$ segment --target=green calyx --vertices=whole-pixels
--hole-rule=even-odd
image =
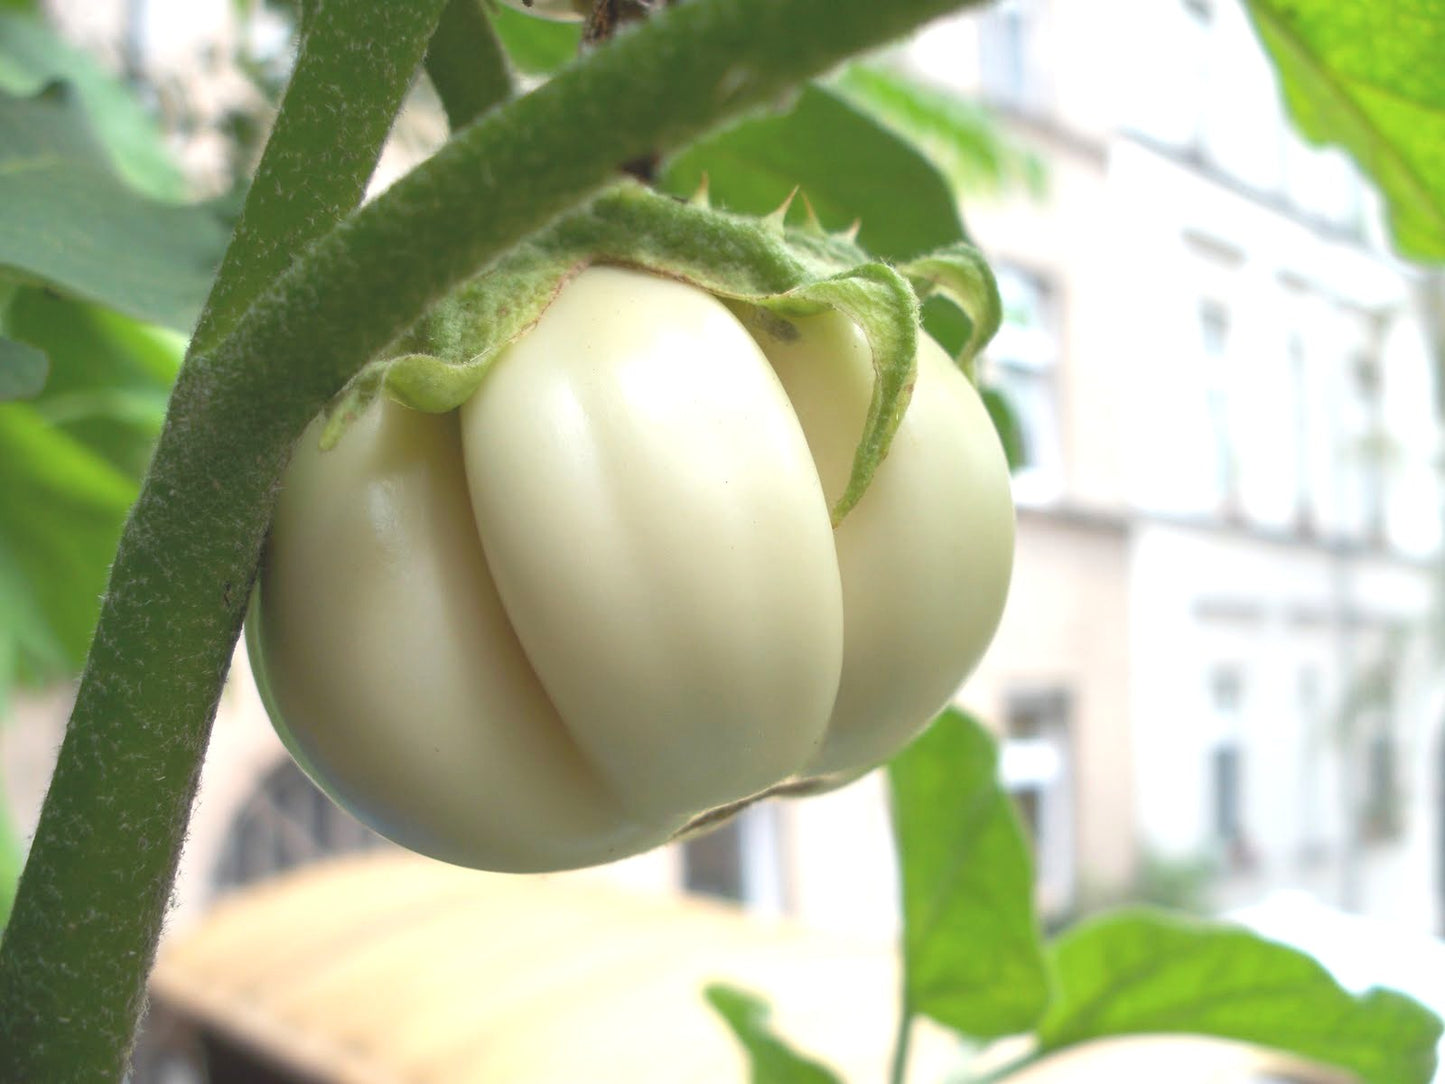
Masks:
[[[970,332],[957,361],[972,380],[973,359],[999,327],[1000,305],[995,281],[980,253],[960,243],[896,267],[869,257],[848,234],[827,234],[811,213],[801,228],[784,224],[787,205],[761,220],[709,208],[704,191],[685,204],[633,182],[622,182],[561,219],[473,277],[434,308],[386,355],[368,364],[331,405],[321,446],[332,447],[347,425],[383,393],[413,409],[440,414],[462,405],[477,389],[500,351],[533,327],[567,281],[589,265],[606,264],[636,268],[690,283],[733,304],[756,334],[793,335],[791,320],[828,311],[840,311],[860,327],[869,343],[875,375],[873,394],[847,486],[831,512],[835,526],[863,496],[907,409],[913,384],[921,302],[936,294],[954,303],[968,319]]]

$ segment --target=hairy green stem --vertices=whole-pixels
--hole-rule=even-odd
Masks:
[[[400,0],[390,3],[333,2],[308,9],[293,77],[247,195],[243,210],[190,345],[193,352],[210,351],[231,331],[243,313],[301,251],[359,205],[401,101],[415,73],[417,55],[432,35],[443,0]]]
[[[673,149],[742,111],[778,101],[791,86],[858,51],[899,36],[963,0],[695,0],[672,8],[598,49],[534,93],[487,112],[429,161],[304,252],[241,316],[232,333],[211,353],[193,355],[182,370],[152,466],[123,536],[74,712],[0,956],[0,1080],[80,1080],[117,1077],[137,1013],[209,728],[247,601],[281,468],[303,426],[356,370],[458,282],[613,178],[617,164],[652,148]]]
[[[449,0],[427,50],[426,71],[443,104],[451,129],[456,131],[512,95],[513,87],[507,59],[484,8],[484,0]]]
[[[187,544],[169,532],[171,553],[137,541],[147,518],[136,510],[123,544],[140,560],[129,572],[130,592],[120,589],[124,553],[116,563],[108,611],[98,629],[75,712],[3,943],[5,1001],[0,1004],[0,1081],[118,1079],[127,1056],[209,729],[208,688],[225,672],[234,623],[224,611],[247,594],[245,579],[195,582],[187,599],[173,570],[187,563]],[[302,248],[330,229],[359,203],[399,105],[418,67],[445,0],[409,0],[387,4],[328,3],[310,11],[293,76],[192,344],[191,355],[217,344]],[[184,691],[155,690],[190,711],[188,726],[149,693],[147,672],[166,661],[189,674]],[[165,515],[187,517],[187,498],[162,499]],[[142,637],[152,640],[144,652],[133,650]],[[216,588],[226,606],[215,610]],[[150,481],[165,480],[158,465]]]

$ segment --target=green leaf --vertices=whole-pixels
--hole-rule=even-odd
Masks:
[[[152,198],[179,202],[185,195],[185,179],[167,152],[159,126],[126,85],[102,69],[90,56],[68,44],[40,18],[0,9],[0,89],[14,96],[31,97],[53,82],[64,82],[73,86],[99,140],[116,170],[129,185]]]
[[[923,735],[888,765],[903,892],[905,1006],[974,1038],[985,1039],[1022,1032],[1035,1025],[1049,998],[1049,978],[1033,903],[1033,869],[1026,839],[1011,801],[996,779],[997,755],[992,737],[974,719],[955,709],[947,709]]]
[[[1441,1022],[1419,1003],[1394,991],[1374,989],[1357,998],[1340,987],[1322,965],[1298,950],[1269,941],[1241,928],[1188,920],[1156,912],[1132,909],[1079,926],[1059,939],[1051,949],[1060,992],[1038,1031],[1041,1053],[1102,1037],[1146,1033],[1191,1033],[1263,1045],[1352,1071],[1366,1084],[1426,1084],[1434,1073]]]
[[[720,207],[757,216],[773,211],[798,187],[827,229],[838,230],[860,221],[859,243],[868,251],[889,259],[908,259],[965,237],[953,193],[936,168],[902,137],[843,100],[834,91],[817,85],[806,87],[788,112],[751,119],[700,143],[666,163],[659,185],[676,195],[691,195],[706,177],[710,199]],[[799,199],[795,204],[793,221],[801,222],[807,210]]]
[[[20,289],[6,315],[9,334],[50,356],[52,373],[43,393],[32,404],[38,416],[80,441],[124,474],[138,480],[148,462],[186,343],[179,334],[141,323],[104,308],[37,289]]]
[[[492,8],[493,28],[516,68],[526,75],[551,75],[577,56],[582,36],[582,24],[538,18],[495,3]]]
[[[96,143],[76,95],[64,84],[54,84],[32,99],[0,94],[0,262],[28,278],[42,280],[71,295],[100,302],[137,318],[188,331],[196,319],[225,242],[225,231],[209,210],[200,207],[163,204],[137,194],[111,171],[106,151]]]
[[[748,1053],[751,1063],[751,1084],[840,1084],[840,1078],[827,1066],[797,1053],[773,1032],[768,1025],[770,1009],[766,1002],[753,994],[721,984],[712,984],[705,989],[705,996],[711,1006],[721,1015]]]
[[[18,652],[17,669],[22,682],[31,683],[78,669],[89,643],[124,517],[136,493],[136,484],[74,438],[50,426],[30,404],[0,404],[0,597],[6,602],[0,624],[11,625]]]
[[[1010,140],[991,112],[952,93],[927,86],[902,74],[874,64],[847,65],[827,85],[850,103],[906,137],[939,168],[945,177],[960,191],[996,191],[1019,185],[1037,196],[1046,188],[1045,167],[1037,155]]]
[[[9,335],[50,357],[51,379],[33,400],[0,407],[0,658],[0,671],[10,669],[28,684],[74,673],[82,660],[122,523],[152,449],[185,342],[179,335],[141,324],[104,308],[24,287],[16,292],[5,316]]]
[[[1256,28],[1277,68],[1290,114],[1303,135],[1313,143],[1342,145],[1379,187],[1387,200],[1392,233],[1402,254],[1420,260],[1445,260],[1445,61],[1445,16],[1438,0],[1246,0]]]
[[[44,387],[50,362],[44,352],[30,345],[5,337],[0,337],[0,401],[35,398]]]

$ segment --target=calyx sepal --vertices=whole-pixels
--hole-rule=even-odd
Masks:
[[[332,403],[322,435],[322,448],[333,446],[349,424],[381,393],[415,410],[440,413],[454,409],[471,397],[502,350],[533,327],[569,279],[592,264],[632,267],[687,282],[736,305],[751,306],[753,327],[785,337],[794,332],[791,320],[829,311],[840,311],[861,329],[869,344],[875,376],[873,394],[847,485],[831,512],[836,525],[863,496],[904,415],[913,387],[921,302],[936,294],[954,303],[969,320],[970,333],[957,361],[972,380],[974,358],[998,327],[1000,307],[995,280],[979,252],[961,243],[895,267],[871,257],[855,243],[856,227],[837,235],[823,230],[810,206],[802,228],[784,223],[790,200],[766,219],[749,218],[710,208],[704,187],[692,201],[680,202],[632,182],[622,182],[562,218],[474,276],[437,305],[384,356],[369,363]]]

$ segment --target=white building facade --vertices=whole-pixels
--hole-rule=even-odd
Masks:
[[[1013,395],[1036,461],[1019,479],[1022,549],[1001,640],[965,694],[1008,733],[1019,689],[1050,666],[1021,659],[1018,641],[1058,635],[1071,600],[1100,591],[1097,561],[1084,555],[1108,528],[1116,539],[1117,588],[1088,631],[1066,632],[1053,665],[1055,698],[1075,705],[1054,787],[1073,807],[1072,889],[1055,906],[1149,890],[1151,871],[1192,866],[1213,872],[1202,901],[1229,906],[1285,885],[1306,887],[1330,901],[1431,929],[1439,923],[1436,853],[1442,844],[1439,667],[1428,648],[1440,527],[1439,432],[1432,359],[1411,271],[1389,256],[1373,198],[1341,156],[1305,148],[1286,126],[1271,70],[1239,5],[1229,0],[1122,0],[1086,6],[1051,0],[1011,0],[939,27],[911,56],[921,74],[997,104],[1009,129],[1047,164],[1051,184],[1043,201],[970,202],[969,225],[999,269],[1011,320],[993,349],[992,377]],[[1070,657],[1102,654],[1089,637],[1121,638],[1108,674],[1092,668],[1070,685]],[[1062,538],[1048,568],[1032,559],[1043,524]],[[1061,846],[1045,827],[1039,850],[1045,888]],[[1060,590],[1050,602],[1029,597],[1029,580],[1044,573]],[[1124,719],[1089,710],[1102,698]]]

